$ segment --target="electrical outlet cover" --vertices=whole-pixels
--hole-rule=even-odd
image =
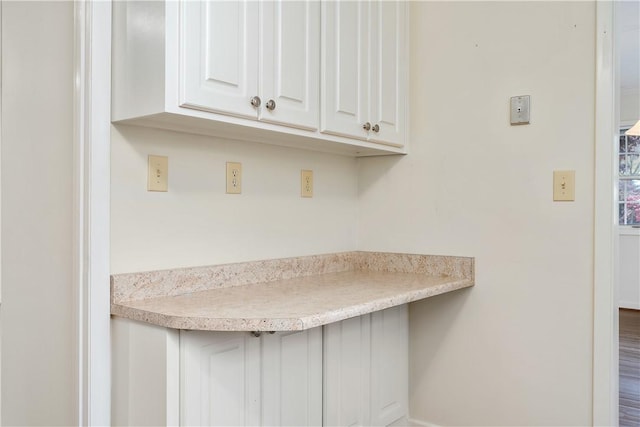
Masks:
[[[242,167],[241,163],[237,162],[226,162],[226,194],[241,194],[242,190]]]
[[[301,170],[301,197],[309,198],[313,197],[313,170]]]
[[[168,157],[164,156],[148,155],[148,181],[147,190],[157,192],[168,192]]]

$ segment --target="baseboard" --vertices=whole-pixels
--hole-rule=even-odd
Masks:
[[[425,427],[440,427],[439,425],[420,420],[409,418],[408,420],[409,426],[416,427],[420,426]]]
[[[628,309],[640,310],[640,302],[636,301],[622,301],[620,302],[619,303],[619,308]]]

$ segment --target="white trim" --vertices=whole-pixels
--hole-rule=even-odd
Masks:
[[[614,2],[598,1],[596,5],[597,32],[596,43],[596,102],[595,125],[595,193],[594,236],[594,306],[593,345],[593,425],[618,425],[618,398],[617,351],[618,335],[616,272],[615,266],[617,233],[615,212],[617,199],[615,191],[617,182],[615,170],[616,158],[616,138],[618,131],[616,120],[617,108],[616,101],[615,78],[614,23]]]
[[[1,231],[2,219],[1,215],[2,207],[1,198],[2,190],[1,192],[2,184],[1,176],[2,144],[2,70],[2,14],[3,2],[0,1],[0,309],[1,311],[2,291],[2,244]],[[2,415],[1,417],[2,409],[2,395],[1,391],[2,387],[0,387],[0,427],[2,424]],[[2,329],[0,323],[0,338],[2,335]],[[0,355],[1,353],[1,339],[0,342]],[[0,359],[0,366],[2,365],[1,358]],[[1,383],[1,375],[0,377],[0,385]]]
[[[621,301],[619,305],[619,308],[636,310],[640,310],[640,302],[638,301]]]
[[[74,156],[74,285],[77,311],[78,425],[110,425],[110,297],[109,274],[109,235],[110,137],[111,1],[82,0],[74,2],[75,26]]]
[[[434,427],[440,427],[439,425],[420,420],[409,418],[408,421],[408,425],[411,426],[415,426]]]
[[[618,234],[621,235],[633,235],[640,236],[640,228],[635,228],[631,226],[619,226],[618,229]]]

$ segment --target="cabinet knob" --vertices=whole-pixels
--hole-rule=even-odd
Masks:
[[[260,97],[256,96],[255,96],[251,98],[250,102],[252,106],[256,108],[260,106],[261,105],[261,101]]]
[[[380,129],[379,125],[377,124],[375,124],[372,129],[374,132],[378,133]]]
[[[258,338],[263,334],[263,332],[259,331],[250,331],[251,335]],[[266,331],[264,333],[271,334],[269,335],[275,334],[275,331]]]
[[[365,131],[369,131],[371,128],[371,124],[368,122],[367,122],[362,126]]]
[[[276,108],[276,104],[274,100],[272,99],[269,99],[265,105],[267,109],[272,111]]]

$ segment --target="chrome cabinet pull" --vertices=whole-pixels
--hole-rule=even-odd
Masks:
[[[371,128],[371,124],[368,122],[367,122],[362,126],[365,131],[369,131]]]
[[[272,99],[269,99],[265,105],[268,110],[272,111],[276,108],[276,104],[274,100]]]
[[[256,108],[260,106],[261,105],[261,101],[260,97],[256,96],[255,96],[251,98],[250,102],[252,106]]]
[[[379,125],[377,124],[375,124],[372,129],[374,132],[378,133],[380,129]]]

